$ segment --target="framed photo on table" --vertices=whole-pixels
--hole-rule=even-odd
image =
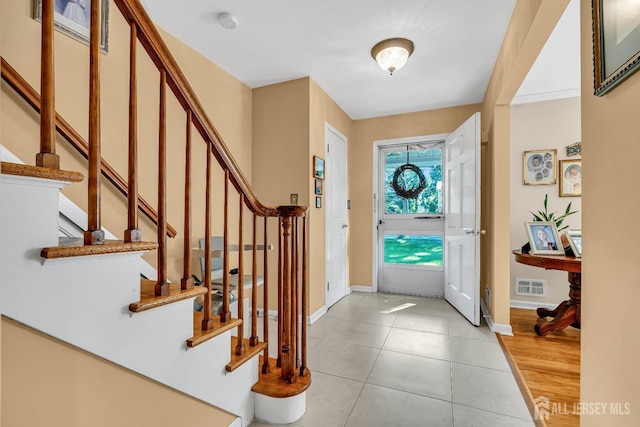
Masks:
[[[530,253],[537,255],[564,255],[564,249],[555,224],[554,222],[536,221],[532,222],[525,222],[525,228],[531,248]]]
[[[100,2],[100,48],[103,53],[108,53],[109,5],[108,0],[54,0],[54,25],[57,30],[85,44],[89,45],[90,13],[91,3],[94,1]],[[33,0],[33,18],[38,21],[42,22],[42,0]]]
[[[569,230],[564,232],[564,236],[566,239],[575,257],[582,257],[582,241],[581,230]]]
[[[523,156],[523,184],[528,185],[541,185],[556,184],[556,167],[557,149],[549,149],[547,150],[540,150],[524,151]]]
[[[638,17],[640,13],[640,3],[636,1],[620,0],[592,0],[592,17],[594,60],[594,95],[602,96],[614,88],[623,81],[637,71],[640,66],[640,21]]]
[[[559,197],[577,197],[581,196],[581,178],[582,174],[581,165],[581,160],[560,160],[559,165],[560,172],[559,187]]]

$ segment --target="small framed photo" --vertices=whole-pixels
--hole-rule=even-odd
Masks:
[[[316,208],[321,208],[322,206],[322,197],[318,196],[316,196]]]
[[[560,160],[559,165],[560,172],[559,187],[559,197],[577,197],[581,196],[581,160]]]
[[[318,195],[322,195],[323,193],[323,181],[318,179],[316,179],[315,182],[315,194]]]
[[[325,176],[325,163],[324,159],[314,155],[313,158],[313,169],[314,177],[321,180],[324,180]]]
[[[105,55],[108,51],[109,7],[109,0],[54,0],[54,26],[61,32],[85,44],[89,45],[90,13],[91,2],[95,1],[100,2],[100,49]],[[33,16],[35,20],[42,22],[42,0],[33,0]]]
[[[525,222],[525,228],[531,248],[530,254],[541,255],[564,255],[564,250],[555,223],[551,222],[537,221],[532,222]]]
[[[581,230],[570,230],[564,232],[564,236],[566,239],[575,257],[582,257],[582,247],[581,234]]]
[[[528,185],[539,185],[556,184],[556,169],[557,149],[549,149],[547,150],[539,150],[525,151],[523,155],[523,184]]]

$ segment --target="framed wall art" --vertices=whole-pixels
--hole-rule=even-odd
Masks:
[[[528,185],[539,185],[556,184],[556,167],[557,149],[549,149],[547,150],[539,150],[525,151],[523,154],[523,184]]]
[[[592,0],[592,16],[594,60],[594,95],[602,96],[611,90],[640,68],[640,19],[640,2],[624,0]]]
[[[559,165],[560,172],[559,187],[559,197],[577,197],[581,196],[581,178],[582,174],[581,165],[581,160],[560,160]]]
[[[319,179],[315,179],[315,194],[318,195],[322,195],[323,193],[323,181]]]
[[[313,158],[313,176],[318,179],[323,180],[325,177],[325,164],[324,159],[314,155]]]
[[[90,7],[92,1],[99,1],[100,5],[101,29],[100,48],[103,53],[107,53],[108,49],[108,30],[109,0],[54,0],[54,25],[56,29],[65,34],[88,45],[89,40]],[[33,0],[34,19],[41,22],[42,18],[42,0]]]

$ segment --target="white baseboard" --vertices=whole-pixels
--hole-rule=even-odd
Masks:
[[[322,307],[310,316],[308,316],[307,320],[307,324],[311,325],[312,324],[314,323],[326,313],[327,313],[327,309],[326,305],[323,305]]]
[[[327,308],[324,304],[321,308],[309,316],[308,315],[306,320],[308,325],[310,325],[314,323],[320,318],[327,312]],[[268,314],[269,318],[276,319],[277,319],[278,312],[275,310],[269,310]]]
[[[486,322],[492,332],[499,333],[502,335],[513,336],[512,326],[508,324],[502,324],[494,322],[491,315],[490,315],[488,310],[485,305],[484,300],[480,298],[481,311]]]
[[[545,308],[552,310],[556,308],[559,304],[544,303],[528,301],[512,300],[510,302],[510,307],[515,308],[534,310],[540,307]]]
[[[372,293],[372,288],[371,286],[351,285],[351,286],[347,288],[347,294],[351,293],[352,292],[357,292]]]

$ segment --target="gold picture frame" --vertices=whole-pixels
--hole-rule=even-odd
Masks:
[[[559,160],[559,197],[581,197],[581,159],[575,160]]]
[[[523,152],[523,185],[548,185],[556,183],[557,173],[556,169],[557,149],[546,149],[544,150],[532,150]]]

